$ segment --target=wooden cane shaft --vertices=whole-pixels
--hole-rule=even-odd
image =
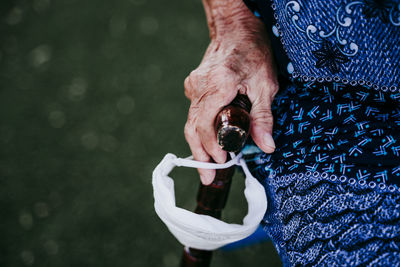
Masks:
[[[184,251],[181,261],[181,267],[205,267],[210,266],[210,264],[212,256],[212,251],[208,251],[195,249],[191,248],[185,248]]]
[[[224,209],[228,196],[233,174],[234,174],[234,165],[231,168],[216,170],[216,175],[211,185],[206,186],[200,183],[197,199],[197,206],[195,210],[195,213],[207,215],[220,219],[223,207]],[[206,267],[210,266],[212,255],[212,251],[201,250],[190,248],[186,248],[184,251],[181,262],[181,267]]]
[[[215,123],[215,128],[217,136],[217,141],[221,148],[227,151],[236,152],[242,148],[247,138],[250,124],[249,112],[251,108],[250,102],[246,96],[242,95],[238,95],[231,104],[225,107],[217,116]],[[216,175],[212,183],[207,186],[200,184],[197,199],[197,205],[195,213],[209,215],[216,218],[220,218],[222,210],[225,206],[228,196],[234,170],[234,166],[226,169],[216,170]],[[212,252],[190,248],[185,248],[181,262],[181,267],[209,267],[211,260]]]
[[[215,178],[212,184],[208,186],[200,185],[197,197],[197,207],[195,212],[199,214],[204,214],[212,216],[216,218],[220,218],[222,209],[224,208],[226,203],[231,183],[231,178],[234,172],[234,167],[218,170],[217,169]]]

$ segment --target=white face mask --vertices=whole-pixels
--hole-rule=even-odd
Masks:
[[[214,250],[225,245],[245,238],[252,234],[257,228],[267,209],[267,200],[264,188],[251,174],[240,154],[236,156],[233,154],[233,159],[223,164],[209,163],[179,158],[172,154],[167,154],[153,172],[152,182],[153,186],[155,202],[154,206],[157,214],[180,243],[187,247],[205,250]],[[208,169],[223,169],[234,165],[238,165],[242,167],[246,177],[244,194],[248,203],[248,213],[243,220],[243,225],[235,224],[229,224],[207,215],[201,215],[176,207],[174,191],[174,182],[168,175],[174,167],[179,166]]]

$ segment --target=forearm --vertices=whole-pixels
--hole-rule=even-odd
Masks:
[[[223,38],[228,34],[248,34],[260,32],[264,34],[265,33],[264,26],[261,21],[254,16],[248,9],[242,0],[202,0],[205,10],[210,33],[210,39]]]

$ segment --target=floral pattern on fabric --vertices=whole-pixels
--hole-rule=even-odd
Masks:
[[[246,0],[247,4],[257,16],[265,21],[265,6],[273,4],[275,24],[272,28],[273,36],[278,36],[291,63],[285,63],[288,67],[288,71],[291,77],[305,81],[312,80],[320,80],[327,81],[334,79],[341,81],[347,81],[361,85],[366,82],[377,89],[396,91],[400,91],[400,1],[396,0],[329,0],[325,1],[313,0]]]
[[[315,51],[312,51],[313,55],[317,58],[316,67],[319,68],[327,67],[330,71],[334,74],[339,72],[341,68],[341,65],[349,61],[348,57],[342,54],[338,48],[333,44],[327,41],[324,41],[320,49]]]

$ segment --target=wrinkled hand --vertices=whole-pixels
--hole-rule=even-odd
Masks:
[[[190,73],[184,82],[185,94],[191,101],[187,122],[185,126],[185,136],[195,160],[208,161],[212,159],[218,163],[224,163],[227,157],[226,152],[221,149],[217,143],[214,123],[216,116],[220,110],[234,99],[238,92],[246,94],[252,103],[250,133],[255,143],[266,153],[273,153],[275,146],[272,136],[273,122],[271,107],[272,100],[278,90],[278,85],[268,40],[266,36],[258,33],[246,32],[242,34],[234,31],[230,36],[226,36],[221,40],[212,40],[199,67]],[[215,170],[198,169],[202,183],[208,185],[214,180]]]

